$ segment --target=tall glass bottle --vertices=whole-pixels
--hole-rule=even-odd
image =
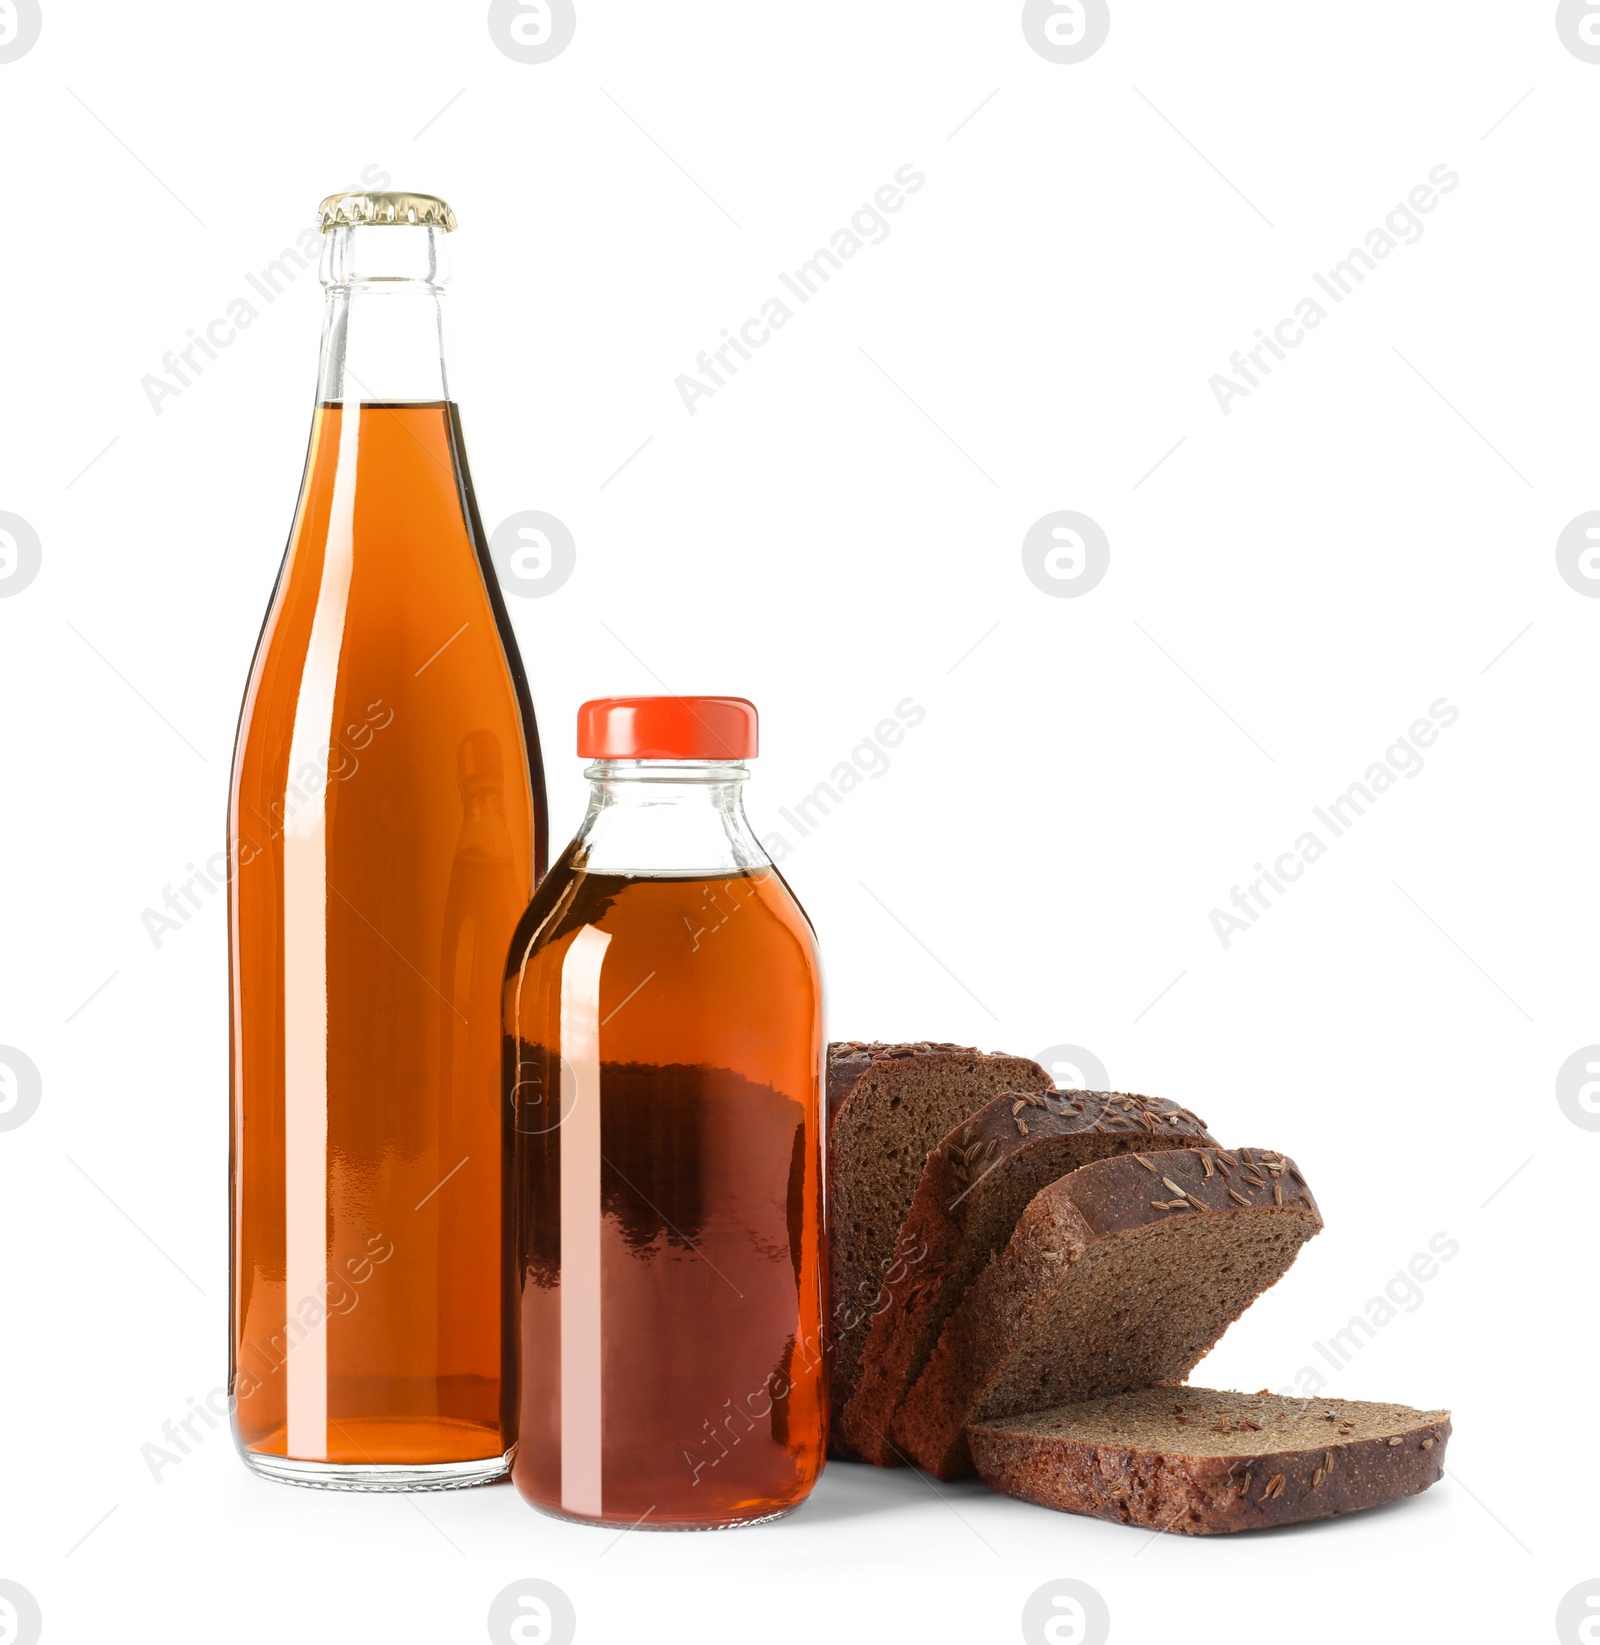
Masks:
[[[456,224],[445,202],[422,195],[335,196],[321,208],[327,305],[316,408],[301,498],[243,702],[231,791],[232,1359],[235,1434],[247,1464],[270,1478],[342,1489],[447,1489],[503,1476],[509,1441],[503,1410],[499,995],[508,942],[545,863],[544,785],[531,701],[477,511],[440,351],[445,236]]]

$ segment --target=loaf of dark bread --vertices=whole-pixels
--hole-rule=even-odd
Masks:
[[[1442,1477],[1446,1445],[1451,1433],[1450,1413],[1366,1402],[1250,1395],[1185,1386],[1154,1388],[973,1425],[967,1433],[973,1459],[983,1480],[996,1490],[1048,1507],[1160,1531],[1202,1535],[1257,1529],[1327,1517],[1385,1504],[1421,1492]]]
[[[1184,1379],[1235,1318],[1288,1269],[1300,1247],[1323,1226],[1315,1203],[1294,1163],[1274,1152],[1207,1149],[1132,1154],[1087,1164],[1042,1190],[1026,1208],[1005,1248],[996,1255],[951,1315],[927,1364],[901,1408],[891,1437],[911,1458],[942,1479],[971,1473],[967,1425]]]
[[[845,1041],[829,1047],[827,1184],[831,1295],[829,1341],[833,1413],[843,1412],[855,1387],[862,1351],[874,1313],[885,1306],[886,1290],[902,1277],[906,1265],[897,1245],[901,1227],[923,1173],[927,1154],[960,1122],[1000,1092],[1054,1089],[1048,1073],[1028,1059],[941,1043],[872,1044]],[[834,1455],[852,1455],[836,1434],[830,1445]]]
[[[890,1437],[896,1412],[927,1360],[947,1319],[992,1256],[1008,1242],[1020,1215],[1037,1192],[1063,1175],[1098,1159],[1132,1151],[1152,1152],[1212,1141],[1199,1118],[1176,1104],[1122,1093],[1032,1091],[998,1096],[961,1123],[930,1153],[900,1236],[904,1272],[884,1290],[883,1305],[874,1314],[862,1353],[859,1379],[850,1401],[834,1416],[844,1442],[868,1462],[891,1466],[900,1460]]]

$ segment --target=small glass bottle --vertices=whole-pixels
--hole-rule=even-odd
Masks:
[[[747,824],[741,792],[756,745],[756,710],[741,698],[605,698],[580,709],[578,753],[589,758],[590,804],[580,831],[542,883],[512,941],[505,995],[507,1118],[511,1133],[515,1257],[506,1336],[521,1354],[514,1482],[533,1505],[564,1518],[645,1529],[715,1529],[786,1514],[808,1495],[824,1462],[827,1416],[822,1350],[822,1006],[813,928]]]

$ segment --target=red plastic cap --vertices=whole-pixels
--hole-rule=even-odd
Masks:
[[[758,716],[754,705],[743,698],[711,696],[680,697],[640,696],[598,699],[585,702],[578,711],[577,753],[588,759],[745,760],[758,753]]]

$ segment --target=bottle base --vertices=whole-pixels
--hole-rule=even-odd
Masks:
[[[392,1493],[427,1492],[467,1489],[500,1481],[509,1476],[511,1450],[501,1456],[446,1463],[411,1464],[335,1463],[303,1460],[251,1451],[241,1452],[246,1465],[260,1477],[283,1484],[333,1491]]]
[[[771,1523],[789,1516],[800,1504],[794,1503],[772,1511],[717,1520],[691,1520],[659,1518],[652,1511],[633,1521],[581,1515],[533,1503],[537,1511],[549,1517],[571,1523],[623,1534],[630,1531],[673,1532],[699,1532],[733,1530]]]

